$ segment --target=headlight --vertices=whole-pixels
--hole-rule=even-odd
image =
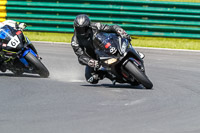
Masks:
[[[113,58],[109,59],[103,62],[109,65],[114,63],[118,60],[116,58]]]
[[[124,42],[123,43],[121,48],[121,52],[124,53],[125,53],[128,45]]]

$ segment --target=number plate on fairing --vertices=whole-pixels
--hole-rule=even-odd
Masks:
[[[20,43],[20,41],[17,35],[16,35],[9,41],[10,42],[6,45],[13,48],[16,48]]]

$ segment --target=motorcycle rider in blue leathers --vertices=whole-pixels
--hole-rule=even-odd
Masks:
[[[5,20],[7,21],[0,22],[0,31],[1,33],[1,28],[7,25],[11,27],[16,30],[24,30],[26,28],[26,24],[24,23],[17,22],[12,20]],[[6,70],[6,66],[5,68],[4,64],[2,64],[1,60],[0,63],[0,71],[5,72]],[[3,43],[0,38],[0,52],[2,49],[2,45]]]
[[[17,30],[21,30],[22,31],[26,28],[26,24],[24,23],[17,22],[12,20],[7,20],[3,22],[0,22],[0,34],[1,32],[3,27],[6,26],[10,26],[8,27],[12,28],[17,31]],[[2,63],[1,58],[0,59],[0,71],[5,72],[6,70],[5,64]],[[37,51],[32,43],[30,42],[29,46],[30,46],[33,51],[37,54]],[[0,52],[2,49],[3,39],[2,41],[0,37]]]

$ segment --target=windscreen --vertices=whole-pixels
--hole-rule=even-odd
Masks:
[[[117,49],[117,46],[119,42],[118,43],[118,38],[117,34],[113,33],[109,33],[102,32],[98,33],[95,37],[95,43],[98,43],[99,49],[95,51],[97,55],[99,55],[101,58],[102,56],[105,57],[113,55],[114,54],[112,53],[117,51],[113,51]]]
[[[6,25],[1,28],[0,29],[0,42],[4,44],[4,46],[2,45],[4,50],[6,50],[15,52],[22,48],[24,46],[22,42],[23,36],[23,34],[20,34],[23,32],[19,31],[18,31],[7,25]]]
[[[7,41],[8,43],[13,37],[13,33],[12,35],[13,32],[12,31],[13,29],[9,26],[5,25],[7,26],[2,26],[4,27],[0,28],[0,39],[3,40]]]
[[[101,52],[102,53],[104,52],[105,54],[112,55],[116,53],[117,50],[121,55],[123,55],[128,47],[129,43],[129,41],[128,40],[124,38],[118,37],[118,35],[114,33],[109,33],[101,32],[96,35],[96,42],[99,43],[100,49],[99,49]]]
[[[102,33],[98,33],[96,36],[97,41],[98,39],[98,43],[102,44],[106,47],[105,48],[109,46],[106,46],[108,42],[109,43],[112,45],[116,45],[117,42],[118,44],[118,38],[116,34],[114,33],[110,33],[100,32]]]

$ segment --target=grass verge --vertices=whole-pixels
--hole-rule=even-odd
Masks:
[[[174,38],[169,38],[153,37],[134,37],[134,39],[132,39],[132,44],[133,46],[148,47],[163,48],[180,49],[198,50],[200,50],[200,39],[190,39]]]
[[[56,42],[65,42],[70,43],[71,41],[71,39],[73,35],[72,33],[59,33],[43,32],[34,32],[24,31],[24,33],[30,40],[35,41],[41,41]]]
[[[166,48],[179,49],[199,50],[200,50],[200,39],[188,39],[174,38],[170,38],[152,37],[147,37],[133,36],[132,42],[133,46],[146,47]],[[63,42],[70,43],[73,35],[72,33],[60,33],[34,32],[27,32],[26,30],[25,35],[28,36],[31,41],[40,41],[59,42]]]

